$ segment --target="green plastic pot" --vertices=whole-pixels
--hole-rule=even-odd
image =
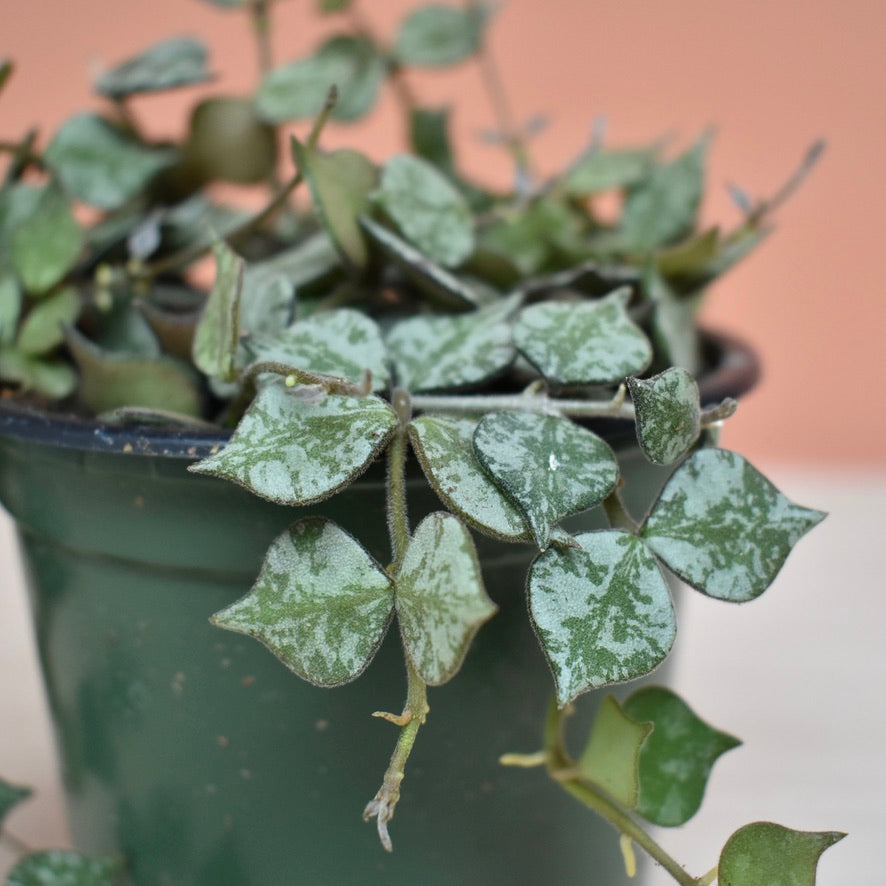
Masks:
[[[249,590],[270,540],[306,512],[326,515],[354,533],[384,563],[388,555],[382,470],[378,466],[338,496],[314,508],[295,511],[266,503],[228,483],[187,473],[187,465],[225,441],[142,429],[121,429],[4,408],[0,413],[0,498],[17,523],[42,667],[57,738],[74,844],[87,853],[125,855],[132,882],[147,886],[273,884],[411,884],[615,884],[627,882],[614,833],[552,784],[542,770],[506,770],[496,761],[506,751],[536,751],[553,684],[524,609],[524,580],[533,550],[477,538],[486,587],[502,610],[479,632],[462,670],[451,683],[429,692],[431,712],[411,757],[398,811],[391,828],[396,851],[387,855],[360,813],[377,789],[396,738],[395,728],[369,716],[376,709],[399,711],[406,689],[399,637],[393,629],[367,672],[352,684],[328,691],[301,682],[256,641],[211,627],[207,618]],[[748,350],[729,342],[716,371],[702,387],[706,403],[744,392],[756,378],[756,364]],[[668,473],[645,463],[635,446],[618,446],[629,506],[638,514],[648,506]],[[410,485],[412,522],[441,505],[417,475]],[[586,721],[595,703],[587,701],[577,719]]]

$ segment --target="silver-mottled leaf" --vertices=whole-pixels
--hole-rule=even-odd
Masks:
[[[648,366],[652,358],[652,349],[646,336],[627,315],[626,306],[630,298],[630,291],[623,287],[597,301],[580,303],[546,302],[524,308],[517,317],[513,332],[515,344],[528,360],[548,379],[559,384],[601,384],[621,381],[625,376],[639,374]]]
[[[429,4],[410,13],[401,24],[394,43],[394,55],[401,64],[432,67],[452,65],[468,58],[479,49],[488,12],[480,6],[473,6],[465,10],[438,4]]]
[[[671,570],[694,587],[713,597],[733,602],[743,602],[758,596],[770,585],[796,542],[826,515],[821,512],[794,505],[740,455],[723,449],[704,449],[695,453],[676,470],[665,486],[643,528],[643,535],[649,546]]]
[[[425,161],[412,155],[402,154],[393,157],[385,164],[376,198],[397,225],[405,237],[430,259],[446,267],[457,266],[470,256],[474,248],[473,218],[465,199],[437,169]]]
[[[474,449],[484,469],[525,515],[539,548],[545,548],[556,523],[564,517],[597,505],[613,490],[619,475],[617,463],[610,447],[595,434],[566,419],[533,413],[501,412],[483,416],[474,434]]]
[[[518,297],[504,299],[469,313],[460,314],[420,315],[397,323],[388,331],[387,342],[393,360],[398,384],[414,392],[458,388],[476,385],[500,373],[510,365],[515,356],[509,318],[519,304]]]
[[[310,518],[297,522],[273,541],[266,555],[259,576],[248,594],[212,617],[216,625],[255,637],[298,676],[316,685],[326,687],[337,686],[355,679],[365,670],[382,641],[393,612],[394,594],[392,579],[357,541],[335,524],[323,518]]]
[[[636,412],[636,426],[638,441],[647,458],[655,464],[670,465],[686,452],[698,437],[700,429],[700,411],[698,386],[691,374],[684,369],[672,367],[649,379],[628,378],[628,387]]]
[[[119,876],[122,865],[119,860],[106,858],[100,859],[92,859],[74,851],[53,849],[29,854],[17,862],[7,875],[6,886],[63,886],[112,886],[119,881]]]
[[[288,389],[281,378],[262,386],[241,420],[230,441],[222,451],[192,466],[188,470],[228,479],[271,501],[286,505],[310,504],[327,498],[359,476],[388,442],[397,424],[396,415],[389,405],[377,397],[356,397],[329,395],[318,402],[298,396],[299,388]]]
[[[31,356],[43,354],[52,350],[64,340],[65,329],[75,323],[81,310],[81,300],[77,290],[72,287],[65,287],[36,303],[27,315],[21,325],[15,346],[23,353]]]
[[[531,541],[530,530],[522,514],[485,473],[474,452],[472,440],[478,420],[464,417],[424,415],[414,420],[409,427],[410,440],[424,472],[430,483],[447,507],[478,531],[506,541]]]
[[[396,581],[396,605],[405,651],[421,678],[429,685],[440,685],[448,681],[459,669],[472,639],[481,625],[498,610],[484,590],[477,554],[469,533],[455,516],[436,511],[422,521],[411,538]]]
[[[243,259],[219,239],[213,246],[216,269],[215,281],[196,328],[192,345],[192,358],[195,365],[207,375],[230,381],[234,373],[234,361],[239,341],[239,325],[240,301],[245,263]]]
[[[638,678],[654,670],[666,658],[676,636],[676,618],[668,587],[654,558],[639,538],[625,532],[608,530],[577,535],[575,540],[581,548],[550,548],[538,557],[530,569],[528,584],[530,615],[554,676],[559,706],[563,706],[590,689]]]

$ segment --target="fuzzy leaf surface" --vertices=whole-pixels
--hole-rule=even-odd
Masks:
[[[16,345],[22,353],[33,356],[40,355],[52,350],[64,340],[64,329],[74,324],[80,312],[81,302],[77,291],[71,287],[65,287],[37,302],[22,322]]]
[[[158,172],[173,162],[175,154],[169,150],[150,148],[129,139],[116,127],[99,115],[87,112],[76,115],[65,122],[56,134],[43,156],[47,164],[58,176],[67,189],[79,200],[102,209],[114,209],[121,206],[141,191]]]
[[[588,690],[641,677],[655,669],[666,657],[676,637],[676,618],[667,585],[656,562],[641,540],[626,532],[608,530],[581,534],[574,538],[579,548],[549,548],[535,560],[529,572],[528,589],[531,619],[554,676],[558,703],[561,707]]]
[[[532,413],[501,412],[485,416],[480,420],[474,435],[474,449],[485,471],[520,509],[530,525],[534,539],[540,548],[545,548],[555,525],[564,517],[592,507],[602,502],[614,487],[619,475],[617,463],[610,447],[595,434],[566,419]]]
[[[299,389],[288,389],[280,378],[262,386],[241,420],[230,441],[222,451],[190,467],[190,471],[218,476],[240,484],[262,498],[284,505],[305,505],[327,498],[359,476],[388,442],[397,424],[397,418],[391,407],[378,397],[355,397],[328,395],[317,403],[299,396]]]
[[[396,323],[388,333],[387,344],[392,356],[398,383],[413,392],[460,388],[478,384],[500,373],[510,365],[516,354],[513,344],[509,319],[519,302],[511,297],[469,313],[459,314],[421,315]]]
[[[350,682],[364,671],[380,645],[391,618],[394,602],[393,581],[381,567],[352,536],[326,518],[309,518],[296,523],[272,542],[256,582],[247,595],[212,617],[216,625],[255,637],[300,678],[319,686],[330,687]]]
[[[839,832],[800,832],[770,822],[755,822],[741,828],[731,836],[722,850],[718,867],[718,881],[719,886],[788,886],[815,886],[817,863],[823,852],[847,835]]]
[[[10,810],[20,802],[30,796],[32,792],[30,788],[17,786],[12,784],[1,778],[0,779],[0,824],[2,824],[3,820]]]
[[[640,790],[639,762],[641,751],[653,728],[653,724],[631,718],[613,696],[607,696],[603,701],[596,715],[588,742],[578,761],[578,768],[583,776],[603,788],[622,805],[629,809],[636,808]]]
[[[216,278],[195,331],[192,349],[192,357],[195,365],[207,375],[227,380],[232,377],[234,370],[234,360],[239,339],[239,305],[242,288],[245,262],[222,241],[217,241],[213,246],[216,266]]]
[[[435,511],[421,522],[410,540],[396,582],[396,605],[405,650],[421,678],[429,685],[441,685],[451,679],[461,666],[470,643],[480,626],[496,612],[497,608],[486,594],[475,549],[469,533],[455,516]]]
[[[385,164],[376,198],[395,222],[405,237],[430,259],[446,267],[453,267],[462,263],[473,251],[475,245],[472,215],[465,199],[441,173],[426,161],[412,155],[402,154],[393,157]]]
[[[550,381],[560,384],[602,384],[620,381],[626,376],[641,373],[652,360],[652,347],[645,335],[627,315],[626,306],[631,294],[627,289],[618,289],[598,301],[573,304],[558,302],[544,302],[524,308],[517,317],[513,333],[516,347]]]
[[[116,99],[139,93],[152,92],[205,82],[212,76],[207,67],[208,52],[204,44],[193,37],[179,37],[166,40],[156,44],[138,55],[102,73],[95,81],[95,90],[100,94]]]
[[[712,767],[717,758],[742,743],[737,739],[711,727],[699,718],[679,696],[667,689],[659,687],[645,687],[632,694],[623,704],[623,711],[636,722],[649,721],[654,725],[654,730],[641,749],[639,756],[639,801],[636,807],[638,813],[652,823],[662,826],[678,826],[689,820],[700,807]]]
[[[487,13],[479,8],[460,9],[436,4],[430,4],[416,10],[407,16],[401,24],[395,39],[394,54],[400,63],[407,65],[435,67],[455,64],[466,59],[479,49]]]
[[[636,412],[636,427],[638,440],[643,451],[649,460],[656,464],[667,465],[671,464],[684,454],[697,439],[700,431],[700,410],[698,386],[690,373],[681,368],[672,367],[649,379],[629,378],[627,383]]]
[[[74,851],[62,850],[47,850],[26,855],[7,873],[6,886],[46,886],[46,884],[70,884],[70,886],[112,886],[117,883],[121,864],[115,859],[92,859]]]
[[[703,449],[691,456],[670,477],[641,531],[648,545],[667,566],[686,582],[710,596],[733,602],[743,602],[759,596],[771,584],[796,542],[826,516],[821,512],[794,505],[740,455],[724,449]]]
[[[473,438],[477,423],[476,419],[448,416],[424,415],[412,421],[409,428],[410,441],[427,478],[446,506],[472,527],[486,534],[508,541],[531,541],[529,528],[521,512],[501,491],[484,471],[474,452]]]

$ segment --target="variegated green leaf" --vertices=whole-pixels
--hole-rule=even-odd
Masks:
[[[637,805],[640,789],[639,762],[641,750],[653,728],[652,723],[631,718],[613,696],[607,696],[601,704],[596,715],[588,742],[577,762],[581,775],[603,788],[614,798],[626,808],[633,809]]]
[[[469,313],[459,314],[421,315],[396,323],[388,333],[387,340],[399,385],[414,392],[468,387],[479,384],[500,373],[510,365],[516,354],[512,341],[510,317],[520,300],[513,298],[504,299]]]
[[[355,383],[359,382],[365,369],[372,373],[373,391],[385,390],[388,384],[387,351],[376,323],[364,314],[352,309],[338,309],[315,313],[272,336],[256,336],[249,341],[248,347],[254,359],[260,361],[272,361],[315,372],[344,377]]]
[[[212,617],[215,625],[255,637],[299,677],[321,687],[337,686],[355,679],[365,670],[382,641],[393,612],[394,594],[392,579],[357,541],[335,524],[323,518],[309,518],[296,523],[272,542],[256,582],[247,595]]]
[[[22,322],[15,346],[23,353],[31,356],[43,354],[53,349],[64,340],[65,329],[75,323],[81,310],[81,302],[78,292],[73,287],[65,287],[36,303]]]
[[[0,825],[11,809],[23,800],[30,796],[32,792],[30,788],[17,786],[12,784],[1,778],[0,779]]]
[[[328,234],[322,230],[301,240],[296,246],[284,250],[263,261],[250,264],[245,274],[244,287],[248,294],[248,285],[253,274],[258,277],[281,276],[288,280],[297,292],[307,286],[328,278],[342,267],[341,256]],[[259,331],[253,326],[246,326],[251,331]]]
[[[550,548],[533,561],[528,580],[529,605],[532,622],[554,675],[558,704],[562,707],[587,690],[641,677],[655,669],[668,654],[676,636],[676,619],[668,587],[654,558],[640,539],[626,532],[608,530],[581,534],[574,538],[580,548]]]
[[[630,297],[629,289],[616,290],[598,301],[573,304],[558,302],[544,302],[524,308],[517,317],[513,332],[515,344],[524,356],[550,381],[563,385],[609,383],[621,381],[625,376],[639,374],[648,366],[652,358],[652,349],[646,336],[629,318],[625,309]]]
[[[674,693],[662,687],[644,687],[631,695],[623,704],[623,711],[636,722],[647,721],[654,725],[654,730],[639,752],[639,800],[635,809],[647,820],[661,826],[678,826],[689,820],[700,807],[712,767],[718,757],[741,744],[739,740],[706,724]]]
[[[106,858],[100,859],[91,859],[75,851],[63,850],[48,850],[29,854],[20,860],[7,874],[6,886],[41,886],[67,884],[71,886],[113,886],[118,883],[122,865],[119,860]]]
[[[566,419],[532,413],[502,412],[485,416],[480,420],[474,435],[474,449],[484,469],[525,515],[539,548],[546,548],[553,528],[562,517],[596,506],[612,491],[618,478],[618,466],[610,447],[595,434]]]
[[[839,832],[804,832],[792,830],[777,824],[768,822],[755,822],[741,828],[730,837],[721,853],[718,866],[718,886],[815,886],[818,860],[823,852],[847,835]]]
[[[216,278],[195,331],[192,347],[192,358],[195,365],[207,375],[230,381],[234,372],[234,360],[239,340],[239,324],[240,302],[245,262],[222,241],[216,241],[213,247],[216,266]]]
[[[459,669],[472,639],[481,625],[498,610],[484,590],[477,554],[469,533],[455,516],[435,511],[420,523],[410,541],[396,580],[396,605],[405,651],[419,675],[428,685],[440,685],[448,681]]]
[[[0,347],[11,344],[15,340],[18,323],[23,304],[23,296],[18,282],[13,274],[0,268]]]
[[[667,465],[673,463],[689,449],[698,437],[700,430],[700,410],[698,386],[691,374],[684,369],[672,367],[649,379],[628,378],[628,387],[636,412],[636,431],[641,448],[649,460],[656,464]]]
[[[489,478],[482,468],[473,451],[473,437],[477,423],[476,419],[448,416],[434,416],[426,415],[416,419],[410,424],[409,433],[413,448],[430,483],[447,507],[454,512],[472,527],[486,534],[508,541],[531,541],[529,528],[523,515]]]
[[[259,264],[245,267],[239,305],[239,330],[241,336],[259,333],[275,332],[289,325],[293,320],[296,310],[296,300],[295,285],[289,278]]]
[[[412,155],[403,154],[392,157],[385,165],[376,198],[406,238],[430,259],[446,267],[459,266],[474,250],[473,218],[465,199],[441,173],[426,161]]]
[[[396,415],[389,405],[377,397],[326,396],[319,401],[303,397],[300,388],[289,389],[280,378],[262,386],[229,442],[222,451],[192,466],[188,470],[228,479],[271,501],[286,505],[310,504],[327,498],[359,476],[388,442],[397,424]]]
[[[464,60],[478,50],[482,39],[484,25],[489,12],[479,4],[463,10],[440,4],[429,4],[410,13],[401,24],[394,43],[394,55],[401,64],[432,67],[452,65]]]
[[[723,449],[705,449],[697,452],[679,467],[666,484],[643,528],[643,535],[649,546],[671,570],[692,586],[713,597],[733,602],[743,602],[758,596],[770,585],[796,542],[826,515],[821,512],[794,505],[740,455]]]

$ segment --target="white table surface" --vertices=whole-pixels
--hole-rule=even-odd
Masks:
[[[690,593],[679,614],[675,687],[703,718],[745,741],[716,764],[702,811],[683,828],[659,832],[660,841],[697,876],[714,865],[719,847],[735,829],[752,820],[771,820],[802,830],[847,830],[850,836],[824,854],[819,869],[818,886],[883,883],[882,797],[886,794],[886,617],[886,543],[882,526],[886,516],[886,467],[840,473],[833,466],[759,465],[786,494],[801,504],[829,511],[830,517],[799,544],[772,588],[760,600],[738,607]],[[0,513],[0,773],[9,780],[35,787],[35,796],[10,813],[7,829],[33,846],[65,845],[67,837],[48,721],[9,519]],[[661,871],[651,870],[642,881],[645,886],[670,886],[674,882]],[[13,855],[0,845],[0,875],[7,870]]]

